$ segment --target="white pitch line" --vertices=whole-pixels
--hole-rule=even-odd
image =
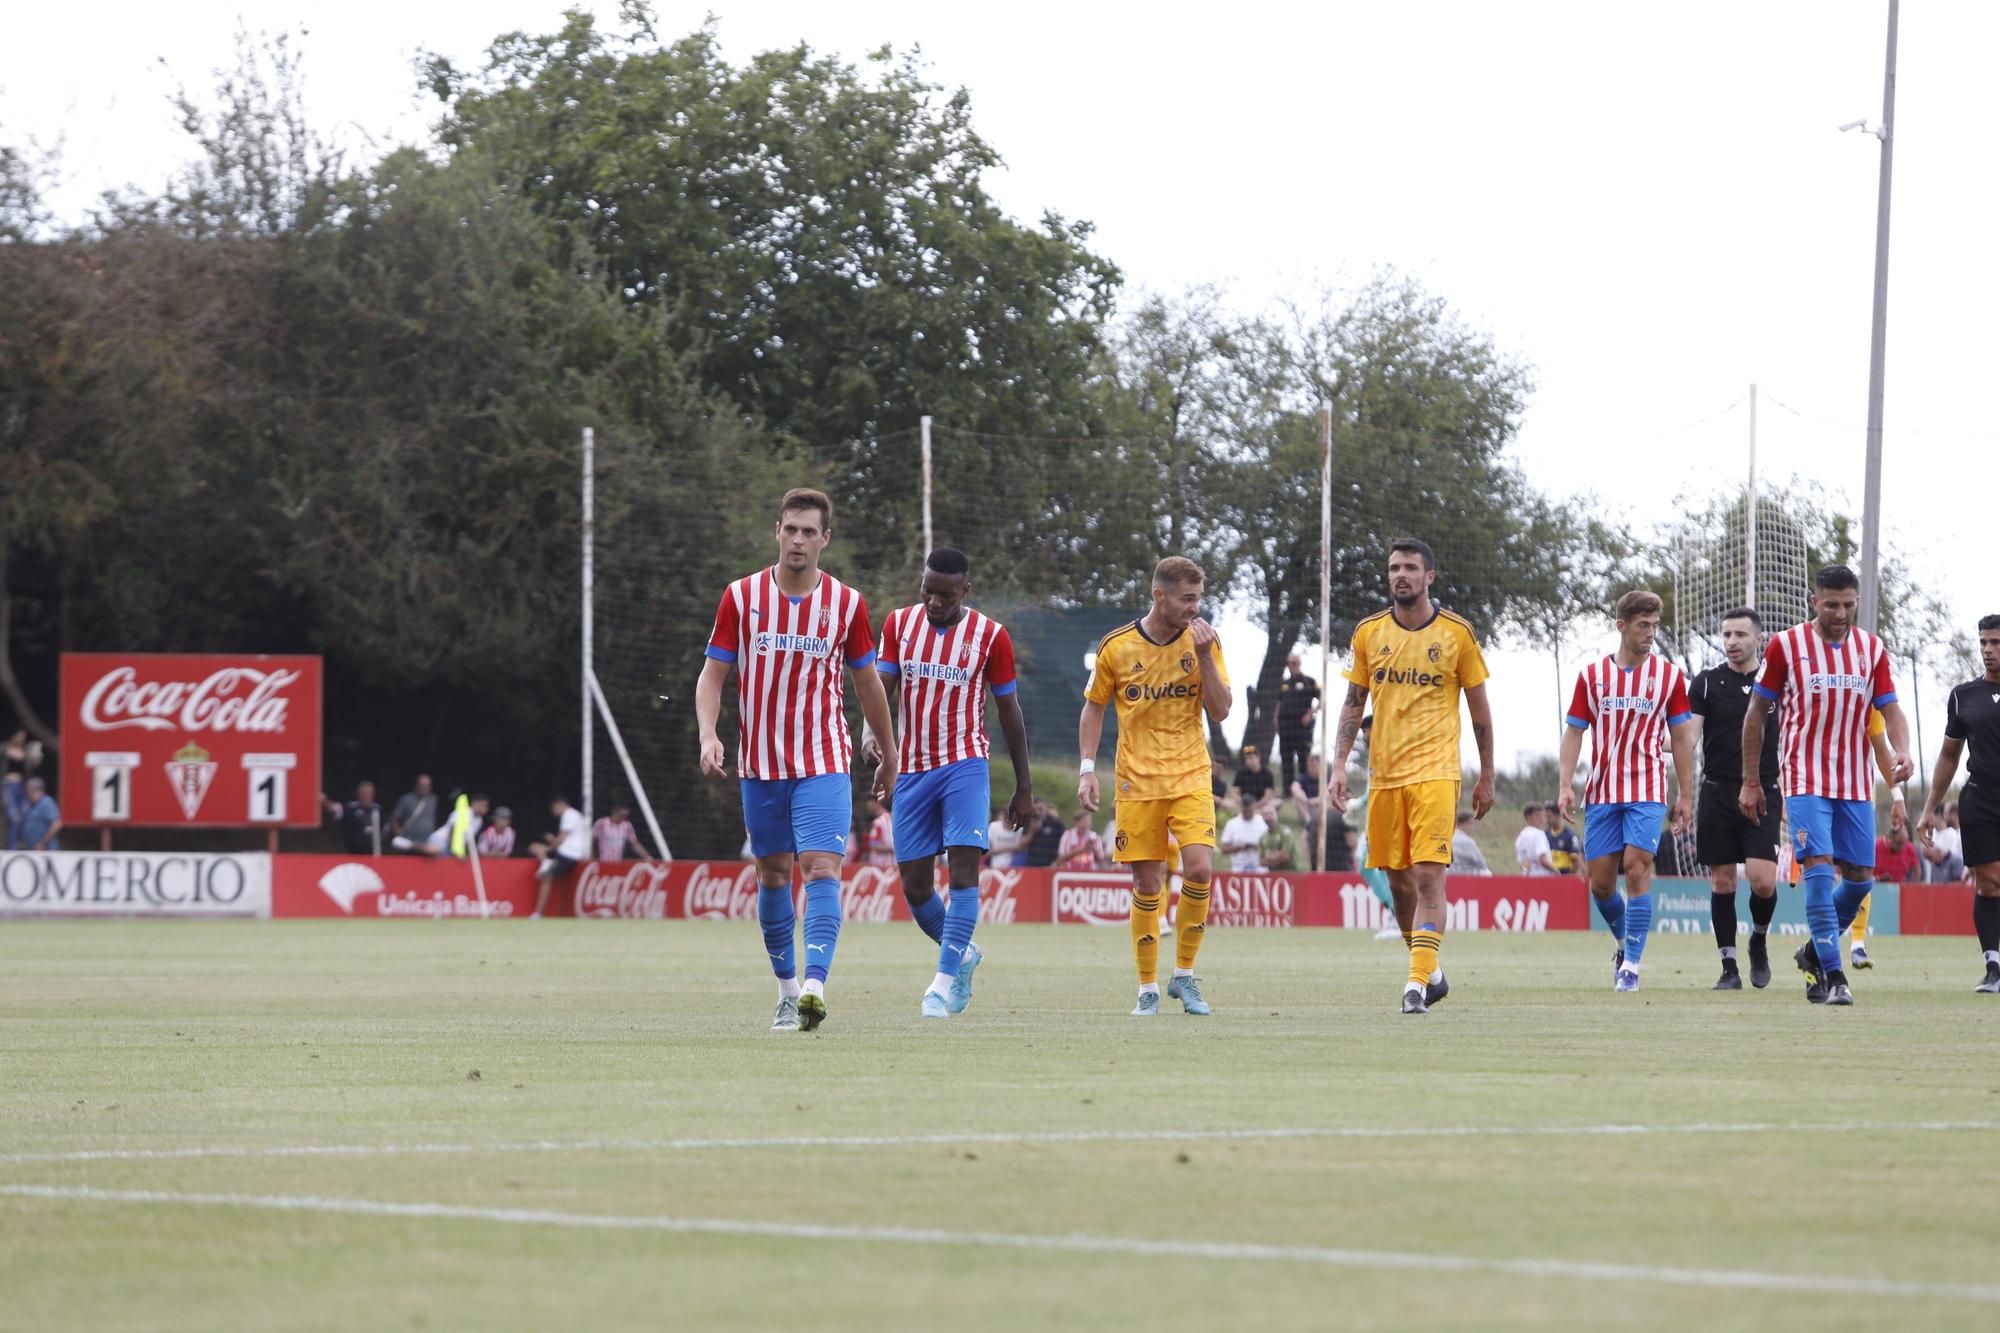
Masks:
[[[80,1187],[0,1185],[0,1196],[66,1201],[236,1208],[570,1228],[908,1245],[939,1245],[1063,1253],[1313,1265],[1361,1269],[1443,1271],[1600,1282],[1647,1282],[1677,1286],[1808,1294],[1820,1296],[1944,1299],[2000,1305],[2000,1285],[1927,1282],[1836,1274],[1813,1275],[1530,1258],[1514,1258],[1249,1243],[1205,1242],[1080,1234],[1059,1235],[918,1228],[844,1226],[747,1220],[565,1213],[557,1211],[319,1197],[105,1190]]]
[[[250,1158],[288,1158],[566,1152],[683,1152],[752,1149],[907,1147],[963,1145],[1055,1145],[1087,1143],[1546,1137],[1613,1137],[1795,1133],[1805,1134],[1990,1132],[2000,1128],[2000,1121],[1848,1122],[1702,1122],[1660,1125],[1634,1124],[1495,1126],[1282,1127],[1233,1129],[1106,1130],[941,1133],[910,1135],[843,1135],[746,1138],[709,1138],[550,1140],[483,1143],[354,1144],[253,1146],[219,1145],[163,1149],[112,1149],[0,1154],[0,1164],[50,1164],[75,1162]]]

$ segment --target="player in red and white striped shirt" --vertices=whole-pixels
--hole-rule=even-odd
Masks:
[[[1615,611],[1620,640],[1618,651],[1581,670],[1566,718],[1567,728],[1560,748],[1558,811],[1567,823],[1576,810],[1573,780],[1585,730],[1592,732],[1592,769],[1586,792],[1585,853],[1588,879],[1599,913],[1621,944],[1614,953],[1614,989],[1634,992],[1653,914],[1650,887],[1655,853],[1666,817],[1668,793],[1664,757],[1670,739],[1678,790],[1672,805],[1672,828],[1678,835],[1690,825],[1693,784],[1693,728],[1685,677],[1674,663],[1653,651],[1661,619],[1662,600],[1650,591],[1636,590],[1621,596]],[[1626,894],[1621,901],[1617,885],[1622,870]]]
[[[733,666],[737,676],[739,724],[738,768],[746,825],[759,867],[759,917],[780,994],[773,1030],[813,1030],[826,1016],[824,986],[840,927],[839,865],[852,825],[851,744],[842,704],[842,665],[852,674],[866,722],[879,735],[894,736],[888,706],[878,672],[867,610],[860,593],[819,569],[819,558],[831,537],[831,502],[819,491],[799,488],[784,495],[776,525],[779,563],[729,585],[721,600],[696,693],[701,769],[706,776],[726,777],[725,751],[717,733],[724,684]],[[805,876],[806,981],[797,980],[792,877],[795,856]],[[894,754],[881,757],[875,794],[887,801],[895,786]]]
[[[1901,783],[1911,774],[1907,722],[1899,707],[1882,641],[1853,624],[1859,601],[1859,579],[1847,566],[1830,565],[1816,573],[1812,620],[1774,636],[1766,649],[1758,694],[1779,702],[1781,778],[1795,855],[1802,866],[1810,941],[1795,955],[1812,1003],[1853,1004],[1838,945],[1873,883],[1875,831],[1868,719],[1871,706],[1881,713],[1891,750],[1890,783]],[[1742,741],[1753,762],[1762,744],[1765,724],[1760,710],[1746,714]],[[1738,800],[1745,817],[1761,818],[1767,802],[1761,787],[1746,781]]]
[[[968,556],[950,547],[930,552],[921,581],[921,602],[891,612],[884,622],[877,665],[885,680],[896,682],[901,777],[892,811],[894,843],[904,892],[916,922],[940,947],[938,969],[921,1002],[922,1015],[940,1018],[962,1011],[970,1000],[972,974],[983,954],[970,940],[977,920],[979,859],[986,850],[990,787],[984,701],[990,688],[1015,772],[1016,787],[1005,816],[1015,829],[1027,828],[1034,816],[1026,730],[1016,694],[1016,669],[1011,639],[1002,624],[965,605],[971,587]],[[940,902],[935,892],[935,858],[946,855],[950,902]],[[872,735],[864,744],[864,755],[876,751]]]

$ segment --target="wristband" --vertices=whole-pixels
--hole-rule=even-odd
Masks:
[[[1081,760],[1079,772],[1079,776],[1088,775],[1094,773],[1096,765],[1095,757],[1088,757]]]

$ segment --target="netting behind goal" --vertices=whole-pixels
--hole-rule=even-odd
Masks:
[[[1810,576],[1806,533],[1781,502],[1752,501],[1740,495],[1683,518],[1678,528],[1671,640],[1677,656],[1690,677],[1725,660],[1720,634],[1722,617],[1730,610],[1747,605],[1757,610],[1768,634],[1805,621],[1809,612]],[[1689,873],[1706,873],[1696,859],[1693,830],[1675,840],[1681,867]],[[1696,771],[1701,772],[1701,750],[1696,748]]]

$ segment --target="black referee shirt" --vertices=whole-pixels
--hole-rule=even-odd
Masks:
[[[1776,701],[1764,701],[1752,692],[1757,675],[1740,673],[1725,662],[1695,675],[1688,688],[1692,712],[1703,718],[1704,780],[1740,787],[1742,780],[1742,730],[1749,706],[1754,702],[1765,709],[1765,727],[1760,767],[1760,786],[1776,785],[1779,775],[1779,721]]]
[[[1949,738],[1969,743],[1968,775],[1971,780],[1990,787],[2000,787],[2000,684],[1981,677],[1955,687],[1948,697],[1945,733]]]

